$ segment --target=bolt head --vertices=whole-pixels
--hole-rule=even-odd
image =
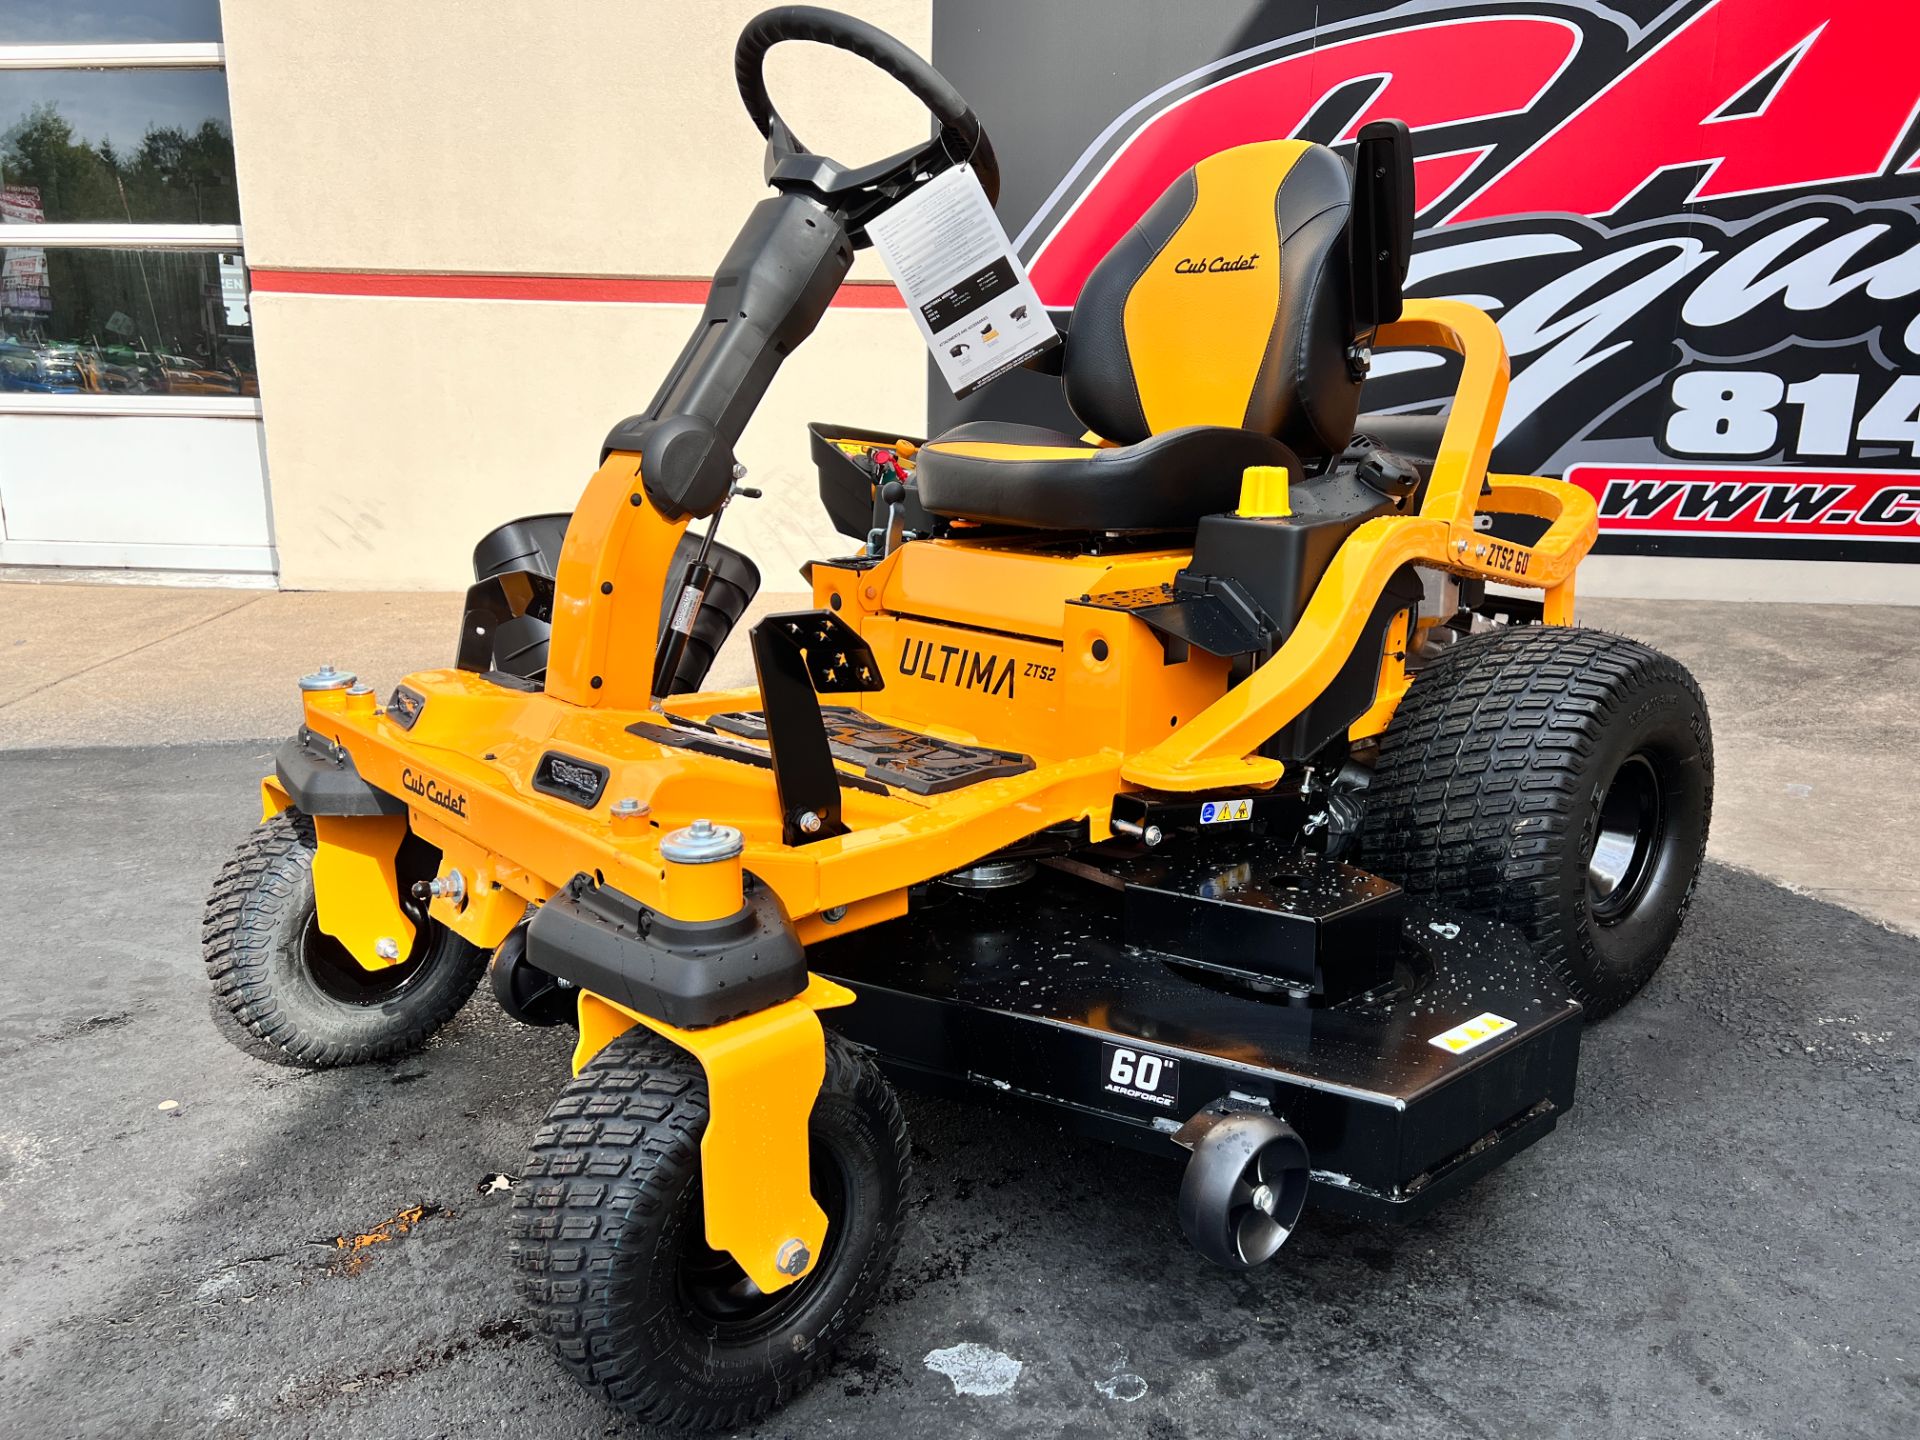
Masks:
[[[635,817],[647,814],[650,807],[634,797],[623,797],[615,802],[611,809],[613,815],[623,817]]]
[[[1252,1192],[1251,1203],[1256,1209],[1270,1216],[1276,1211],[1278,1200],[1277,1192],[1269,1185],[1261,1184]]]
[[[1148,825],[1144,830],[1142,838],[1148,847],[1154,847],[1159,845],[1164,837],[1161,828],[1156,825]]]
[[[400,952],[397,941],[390,937],[379,937],[376,942],[376,954],[382,959],[391,961],[399,959]]]
[[[776,1256],[776,1266],[780,1273],[791,1276],[798,1276],[805,1270],[811,1258],[809,1248],[798,1238],[786,1240],[780,1247]]]
[[[743,847],[743,837],[738,829],[700,817],[682,828],[668,832],[661,840],[661,855],[664,860],[677,864],[700,864],[729,860],[739,855]]]
[[[821,818],[816,812],[806,811],[801,814],[798,819],[799,828],[804,832],[810,834],[817,833],[822,827],[823,822]]]
[[[732,471],[732,478],[736,481],[744,479],[748,473],[747,467],[742,463],[735,462]]]

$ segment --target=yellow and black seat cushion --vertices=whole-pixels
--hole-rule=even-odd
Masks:
[[[917,480],[922,505],[931,512],[993,523],[1061,530],[1146,531],[1191,528],[1199,516],[1233,509],[1237,501],[1244,468],[1283,465],[1298,475],[1299,463],[1291,450],[1273,437],[1242,429],[1195,425],[1169,430],[1132,445],[1102,447],[1041,427],[981,420],[957,427],[919,450]]]
[[[1074,311],[1061,364],[1065,400],[1090,431],[1113,443],[1101,449],[1030,427],[976,421],[934,439],[918,452],[920,502],[933,513],[1038,527],[1116,530],[1192,526],[1204,514],[1231,507],[1245,465],[1289,463],[1292,453],[1316,461],[1338,453],[1351,437],[1360,388],[1346,353],[1354,338],[1346,234],[1353,184],[1345,162],[1327,148],[1297,140],[1243,145],[1208,157],[1177,179],[1089,275]]]

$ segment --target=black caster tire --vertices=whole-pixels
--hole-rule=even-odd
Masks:
[[[416,914],[417,937],[412,952],[404,962],[382,971],[367,971],[318,926],[311,874],[317,845],[312,818],[290,808],[259,826],[222,868],[207,903],[203,928],[204,956],[215,997],[244,1031],[297,1066],[323,1068],[394,1058],[420,1049],[467,1001],[485,970],[488,955],[436,922]],[[401,882],[435,873],[438,852],[409,835],[400,853]]]
[[[1368,866],[1417,895],[1513,924],[1526,935],[1536,955],[1585,1007],[1589,1021],[1604,1017],[1639,992],[1663,962],[1687,912],[1705,853],[1713,793],[1712,737],[1706,704],[1692,675],[1679,662],[1637,642],[1600,631],[1535,625],[1508,627],[1471,636],[1443,650],[1419,671],[1383,737],[1366,804],[1361,844]]]
[[[756,1289],[732,1259],[705,1244],[700,1183],[700,1142],[709,1114],[704,1074],[694,1058],[642,1027],[616,1039],[568,1085],[537,1134],[514,1200],[508,1229],[518,1290],[562,1366],[611,1405],[647,1423],[685,1430],[737,1429],[809,1387],[874,1304],[901,1242],[910,1160],[904,1119],[890,1088],[868,1057],[829,1033],[826,1074],[810,1123],[814,1194],[830,1221],[820,1260],[803,1279],[769,1297]]]

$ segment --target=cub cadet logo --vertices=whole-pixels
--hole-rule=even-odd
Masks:
[[[1257,253],[1250,256],[1244,255],[1231,259],[1224,256],[1217,256],[1210,259],[1206,257],[1183,257],[1173,267],[1176,274],[1220,273],[1253,270],[1260,257]]]
[[[899,674],[996,695],[1003,693],[1010,699],[1014,696],[1015,664],[1013,659],[954,645],[936,645],[930,641],[909,638],[904,640],[899,667]]]
[[[404,788],[410,792],[462,819],[466,819],[467,795],[454,792],[435,779],[419,775],[409,767],[403,770],[401,779]]]

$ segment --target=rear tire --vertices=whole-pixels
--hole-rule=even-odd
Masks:
[[[203,929],[204,956],[215,996],[248,1033],[273,1046],[293,1064],[317,1069],[392,1058],[416,1051],[460,1009],[484,973],[488,955],[434,921],[415,914],[418,934],[410,957],[387,970],[367,971],[318,926],[311,871],[317,844],[312,818],[291,808],[259,826],[221,870],[207,903]],[[409,835],[400,855],[403,887],[413,868],[432,872],[435,851]]]
[[[1691,674],[1678,662],[1634,641],[1602,632],[1562,627],[1528,626],[1497,629],[1456,642],[1420,670],[1382,738],[1363,825],[1363,849],[1369,867],[1412,892],[1522,929],[1539,959],[1597,1020],[1642,989],[1665,958],[1689,905],[1705,851],[1713,790],[1712,738],[1705,701]]]
[[[876,1300],[901,1241],[910,1161],[904,1121],[890,1088],[869,1059],[837,1036],[826,1036],[826,1074],[809,1123],[814,1195],[828,1215],[829,1229],[819,1260],[804,1278],[769,1296],[757,1291],[732,1258],[705,1245],[699,1147],[709,1116],[705,1077],[698,1061],[652,1032],[637,1026],[614,1041],[567,1086],[538,1133],[514,1199],[509,1231],[520,1293],[563,1367],[608,1403],[649,1424],[689,1430],[738,1429],[809,1387]]]

